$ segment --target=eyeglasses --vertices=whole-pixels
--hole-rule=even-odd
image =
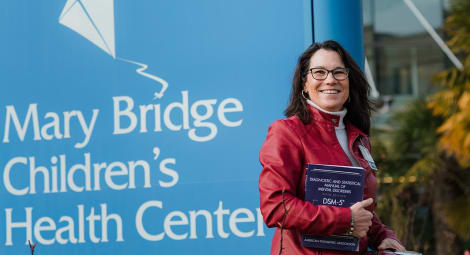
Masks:
[[[340,81],[344,80],[348,78],[349,70],[348,68],[343,68],[340,67],[330,70],[323,68],[313,68],[309,69],[307,73],[310,72],[312,76],[315,80],[323,80],[327,79],[329,73],[331,72],[333,76],[333,78],[339,81]]]

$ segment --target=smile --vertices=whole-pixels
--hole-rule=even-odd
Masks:
[[[337,94],[341,92],[339,90],[329,89],[327,90],[321,90],[318,92],[325,94]]]

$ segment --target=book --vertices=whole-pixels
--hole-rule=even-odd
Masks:
[[[342,207],[350,207],[355,203],[363,200],[365,169],[361,167],[342,166],[336,165],[312,164],[307,164],[306,168],[305,191],[305,201],[311,202],[315,205],[326,205]],[[347,235],[317,236],[319,235],[302,234],[302,245],[306,247],[337,250],[352,251],[359,251],[359,238],[353,236]]]

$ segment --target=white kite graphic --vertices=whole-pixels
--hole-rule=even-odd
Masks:
[[[67,0],[64,8],[59,18],[59,23],[73,30],[93,43],[111,56],[116,59],[131,63],[139,66],[136,72],[141,75],[151,79],[163,85],[159,93],[155,92],[154,95],[154,99],[161,98],[168,87],[168,83],[163,79],[154,75],[144,72],[149,67],[145,64],[117,57],[115,51],[115,40],[114,17],[114,0]]]

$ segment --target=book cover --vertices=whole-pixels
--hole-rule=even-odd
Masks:
[[[365,169],[361,167],[340,166],[336,165],[307,164],[306,169],[305,192],[305,201],[309,201],[316,205],[326,205],[342,207],[350,207],[355,203],[363,200]],[[350,251],[359,251],[359,239],[353,236],[345,235],[321,236],[302,234],[302,245],[306,247]]]

